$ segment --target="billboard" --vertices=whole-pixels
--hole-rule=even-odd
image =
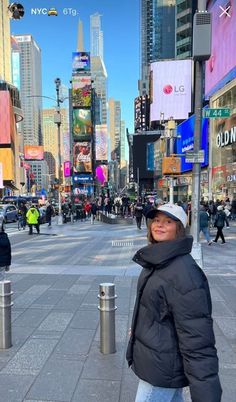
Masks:
[[[192,86],[193,64],[193,60],[171,60],[167,61],[163,61],[151,63],[152,85],[152,95],[150,111],[150,121],[160,121],[162,115],[164,114],[164,120],[169,120],[171,117],[175,120],[182,120],[187,119],[192,108]]]
[[[89,142],[78,142],[74,144],[73,148],[74,168],[74,172],[81,173],[88,172],[92,172],[92,168],[91,147],[91,143]]]
[[[14,86],[17,87],[18,90],[20,90],[20,55],[19,51],[13,51],[12,54],[12,81]]]
[[[64,164],[64,177],[70,177],[71,175],[71,162],[69,161],[65,161]]]
[[[189,151],[193,151],[194,147],[194,132],[195,116],[193,115],[187,120],[177,126],[177,134],[181,136],[181,138],[177,140],[177,154],[184,154]],[[202,127],[201,146],[200,148],[204,150],[205,154],[205,161],[200,165],[203,167],[207,166],[208,164],[208,119],[202,118]],[[181,172],[185,172],[191,170],[192,170],[192,163],[185,163],[185,157],[181,155]]]
[[[2,174],[3,180],[15,180],[14,171],[14,159],[13,152],[11,148],[0,148],[0,161],[2,164]]]
[[[74,75],[78,73],[85,71],[89,72],[90,70],[90,53],[88,52],[73,52],[72,55],[72,74]]]
[[[1,161],[0,164],[0,188],[1,190],[4,186],[3,185],[3,166]]]
[[[72,106],[75,107],[91,107],[91,76],[87,76],[83,75],[79,76],[73,76],[72,81]]]
[[[96,125],[95,132],[96,130],[96,160],[107,160],[108,158],[108,140],[107,129],[107,125]]]
[[[24,148],[24,156],[25,160],[43,160],[44,158],[44,150],[43,146],[35,145],[25,145]]]
[[[15,137],[16,129],[15,122],[14,113],[10,96],[10,92],[8,91],[0,91],[0,143],[1,145],[6,144],[8,145],[15,142]]]
[[[96,178],[103,186],[104,184],[104,183],[108,181],[108,166],[106,165],[100,165],[96,167]]]
[[[84,184],[93,183],[93,175],[91,174],[74,174],[73,177],[73,183],[74,185],[80,183],[80,184]]]
[[[154,144],[153,142],[151,143],[147,143],[147,149],[146,147],[147,153],[147,170],[152,171],[154,171]]]
[[[212,37],[211,58],[206,62],[205,73],[205,95],[207,99],[210,96],[225,85],[229,81],[236,77],[236,44],[235,40],[236,36],[236,0],[231,0],[227,2],[226,0],[209,1],[208,11],[212,13]],[[225,9],[229,6],[227,13],[223,13],[222,9]]]
[[[86,137],[91,136],[93,129],[91,117],[91,110],[85,109],[73,109],[73,114],[72,119],[73,121],[72,126],[73,140],[75,141],[79,141],[83,140],[83,137]]]

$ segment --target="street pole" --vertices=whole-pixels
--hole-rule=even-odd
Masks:
[[[193,25],[193,58],[195,62],[195,108],[194,112],[195,114],[194,137],[194,160],[192,172],[192,188],[191,211],[191,233],[193,237],[193,241],[192,256],[202,268],[203,264],[201,245],[199,241],[200,211],[200,190],[201,168],[201,164],[199,161],[199,153],[201,145],[202,123],[202,112],[203,90],[203,65],[204,61],[208,60],[211,54],[211,14],[206,11],[206,0],[198,0],[198,9],[194,16]]]
[[[168,156],[172,156],[174,153],[174,141],[176,137],[176,125],[174,120],[172,119],[174,118],[170,118],[170,119],[167,123],[168,134],[167,139],[168,137]],[[169,202],[172,204],[174,204],[174,181],[173,176],[170,176],[169,187]]]
[[[58,140],[58,225],[62,225],[63,223],[62,213],[61,200],[61,149],[61,136],[60,129],[61,123],[60,104],[59,89],[61,84],[61,80],[58,78],[55,79],[56,88],[56,92],[57,98],[56,96],[57,104],[57,112],[54,118],[54,122],[57,124]]]
[[[195,64],[195,114],[194,137],[194,154],[198,154],[201,144],[202,110],[203,83],[203,61],[196,61]],[[191,212],[192,210],[191,225],[191,233],[193,237],[195,243],[199,243],[199,220],[200,190],[201,164],[198,162],[193,163],[192,176],[192,205]]]
[[[139,167],[137,167],[137,194],[139,200]]]

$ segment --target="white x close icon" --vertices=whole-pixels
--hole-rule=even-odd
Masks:
[[[225,15],[229,17],[231,17],[231,16],[228,11],[230,10],[231,6],[226,7],[228,8],[224,8],[221,6],[218,7],[223,11],[220,15],[221,18],[224,14]]]

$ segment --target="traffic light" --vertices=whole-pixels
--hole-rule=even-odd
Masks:
[[[15,19],[13,20],[18,20],[22,18],[23,18],[24,14],[24,7],[19,3],[13,2],[15,3],[11,3],[8,7],[8,9],[10,13],[10,18]]]

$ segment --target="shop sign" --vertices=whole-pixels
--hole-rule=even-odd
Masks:
[[[226,146],[235,142],[236,142],[236,126],[234,127],[232,127],[231,130],[227,130],[223,132],[219,132],[217,135],[216,140],[216,144],[218,148]]]

